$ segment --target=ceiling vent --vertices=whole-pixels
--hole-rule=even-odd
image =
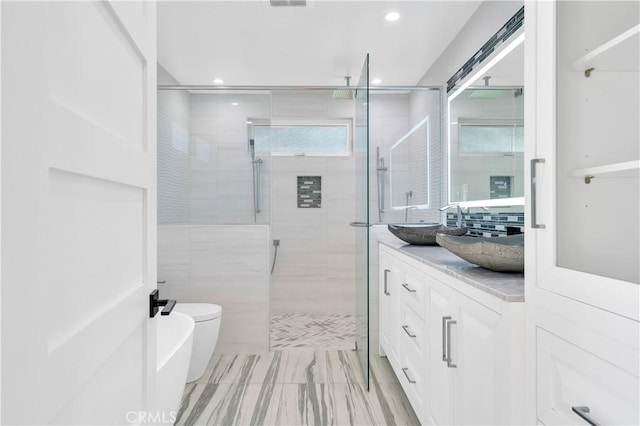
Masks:
[[[308,1],[304,0],[270,0],[270,5],[274,7],[289,6],[306,6]]]

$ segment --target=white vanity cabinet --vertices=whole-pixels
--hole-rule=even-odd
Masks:
[[[396,309],[395,319],[388,315],[380,315],[381,350],[388,355],[392,366],[422,424],[519,424],[523,423],[524,385],[524,314],[523,303],[504,301],[440,271],[400,251],[385,245],[380,245],[381,283],[386,272],[388,284],[390,276],[395,279],[394,288],[399,290],[399,296],[396,300],[381,295],[381,312],[389,313]],[[397,303],[394,308],[384,303]],[[445,250],[433,246],[432,250]],[[396,335],[396,338],[381,337]]]
[[[636,2],[563,2],[526,2],[525,86],[529,89],[526,104],[526,156],[531,165],[526,177],[530,182],[526,194],[529,210],[525,235],[527,319],[527,424],[640,424],[640,182],[638,170],[640,166],[640,4]]]

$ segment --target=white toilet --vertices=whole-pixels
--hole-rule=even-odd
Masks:
[[[187,382],[191,382],[200,378],[204,373],[215,348],[219,333],[222,309],[220,305],[201,303],[177,303],[174,310],[183,313],[192,317],[195,322],[195,326],[193,338],[193,348],[188,373]]]

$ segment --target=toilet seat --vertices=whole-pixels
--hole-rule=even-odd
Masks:
[[[179,312],[186,314],[192,317],[195,322],[199,322],[206,321],[218,318],[221,316],[222,309],[219,305],[203,303],[177,303],[174,309]]]

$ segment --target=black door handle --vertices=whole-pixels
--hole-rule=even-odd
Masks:
[[[160,306],[164,307],[161,312],[161,315],[169,315],[174,308],[176,304],[176,300],[163,299],[159,299],[159,291],[155,288],[150,294],[149,298],[150,314],[150,318],[152,318],[156,315],[158,311]]]

